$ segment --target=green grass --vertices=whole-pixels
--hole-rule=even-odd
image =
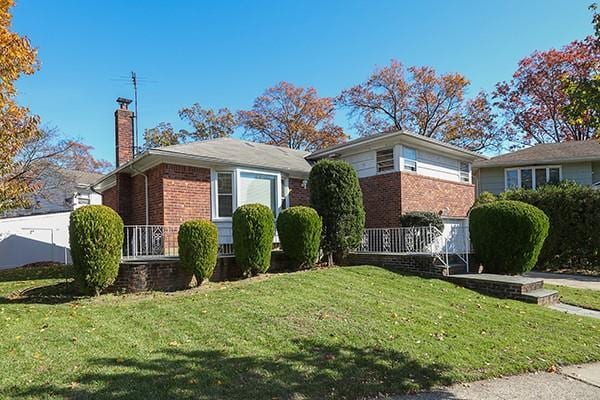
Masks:
[[[65,280],[47,271],[38,275],[39,280],[28,280],[26,275],[0,273],[0,398],[155,399],[177,398],[236,399],[362,398],[382,393],[404,393],[444,384],[543,369],[556,365],[600,360],[600,321],[568,315],[534,305],[488,297],[440,280],[404,276],[376,267],[363,266],[274,275],[231,283],[217,284],[174,294],[106,295],[96,298],[74,299],[62,294]]]
[[[545,284],[544,287],[550,289],[559,291],[560,301],[567,304],[600,311],[600,291],[596,290],[574,288],[563,286]]]

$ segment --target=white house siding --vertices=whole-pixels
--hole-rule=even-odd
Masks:
[[[428,176],[451,181],[459,182],[459,168],[460,160],[451,158],[433,152],[417,148],[417,173],[421,175]],[[376,154],[376,149],[344,156],[341,158],[352,165],[355,169],[359,178],[363,178],[371,176],[377,175]],[[401,170],[402,164],[401,158],[402,152],[402,145],[393,145],[394,155],[394,169],[397,171]],[[392,147],[386,147],[379,149],[382,150],[388,149]]]
[[[505,181],[504,168],[500,167],[496,168],[488,168],[480,169],[476,174],[477,186],[478,194],[485,192],[489,192],[494,194],[498,194],[504,191],[505,187]]]
[[[595,183],[600,182],[600,162],[595,162],[593,163],[592,164],[592,179],[593,183]]]
[[[51,214],[26,216],[0,219],[0,269],[20,266],[28,263],[48,261],[63,262],[70,262],[69,237],[68,231],[70,211]]]
[[[592,185],[592,166],[591,162],[583,162],[581,163],[570,163],[562,165],[562,180],[568,180],[573,181],[583,185]]]

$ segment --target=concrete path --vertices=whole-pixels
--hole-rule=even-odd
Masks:
[[[559,311],[580,316],[589,317],[593,318],[600,319],[600,311],[593,310],[579,307],[567,304],[562,303],[559,303],[548,306],[548,308]]]
[[[546,399],[561,400],[574,399],[585,400],[600,399],[600,363],[588,364],[561,368],[557,373],[542,372],[476,382],[468,384],[455,385],[450,387],[438,389],[434,391],[415,395],[390,397],[394,400],[443,400],[457,399],[466,400],[470,399],[477,400],[499,400],[520,399],[524,400],[539,399]]]
[[[585,289],[600,290],[600,277],[579,275],[562,274],[532,271],[523,275],[527,276],[527,277],[543,279],[545,283],[562,286]]]

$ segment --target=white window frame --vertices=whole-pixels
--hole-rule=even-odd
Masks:
[[[285,189],[285,184],[282,180],[282,176],[280,172],[240,168],[234,168],[232,169],[211,169],[211,188],[212,220],[217,222],[224,221],[231,221],[233,217],[220,217],[218,214],[218,173],[228,173],[232,174],[232,190],[233,194],[232,203],[232,212],[235,212],[241,203],[240,194],[238,189],[241,173],[250,173],[275,176],[276,184],[275,193],[276,197],[275,201],[276,207],[275,214],[276,218],[282,210],[281,207],[281,203],[282,183]],[[289,207],[289,187],[286,191],[286,200]],[[285,181],[287,182],[288,177],[284,177]]]
[[[395,170],[394,159],[394,151],[393,146],[392,148],[388,148],[377,150],[375,152],[375,158],[376,170],[377,174],[383,174],[396,171]],[[380,153],[381,152],[390,152],[390,159],[386,161],[391,163],[391,165],[388,165],[387,169],[383,170],[380,170],[380,165],[378,159],[378,153]]]
[[[463,183],[467,183],[471,184],[472,182],[472,165],[470,162],[466,161],[459,161],[458,164],[458,177],[460,182]],[[461,168],[461,164],[466,164],[468,168],[467,172],[462,171]],[[467,177],[467,180],[463,180],[463,177]],[[468,174],[466,175],[463,174]]]
[[[414,173],[418,173],[419,169],[418,164],[418,156],[419,152],[418,149],[410,146],[405,146],[403,145],[401,150],[402,160],[402,171],[404,171]],[[410,149],[415,151],[415,158],[414,160],[410,159],[406,159],[404,156],[404,150],[406,149]],[[411,162],[414,162],[414,171],[411,169],[407,169],[407,160]]]
[[[504,187],[505,191],[507,190],[514,189],[508,187],[508,171],[517,171],[517,188],[522,188],[521,175],[521,170],[532,170],[532,188],[533,190],[537,189],[537,186],[535,170],[538,169],[546,169],[546,182],[548,182],[550,174],[550,169],[559,169],[559,181],[563,181],[562,169],[562,165],[539,165],[537,166],[526,166],[510,168],[505,168],[504,173]]]

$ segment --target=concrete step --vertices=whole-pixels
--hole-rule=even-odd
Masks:
[[[521,299],[528,302],[540,305],[550,305],[555,304],[559,302],[559,295],[556,290],[542,289],[534,290],[522,295],[521,294]]]

